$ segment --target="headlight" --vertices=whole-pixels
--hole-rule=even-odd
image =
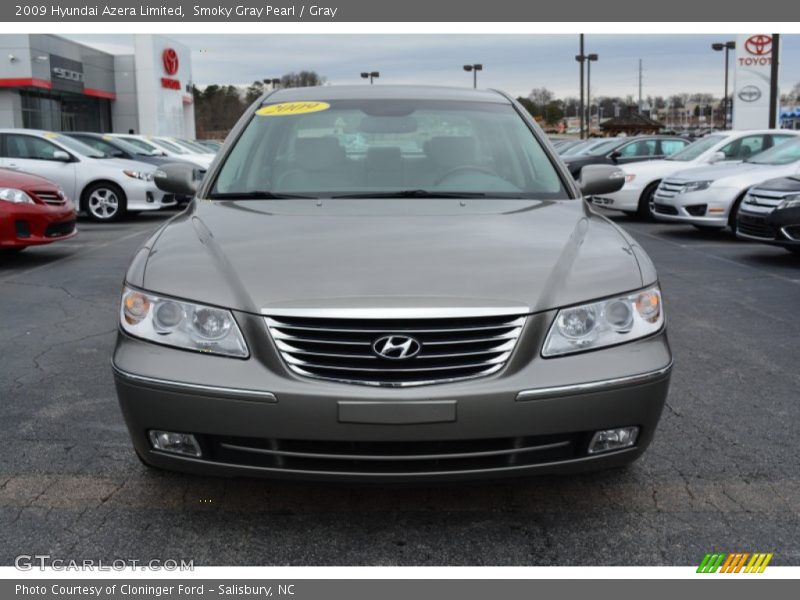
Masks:
[[[248,356],[247,346],[231,312],[227,310],[160,296],[132,289],[126,286],[123,291],[120,313],[120,323],[124,331],[132,336],[165,345],[208,353],[243,358]]]
[[[0,188],[0,201],[4,201],[17,204],[25,203],[28,204],[34,204],[34,202],[30,196],[21,190],[13,188]]]
[[[795,208],[800,207],[800,194],[796,194],[794,195],[786,196],[782,201],[776,208],[778,209]]]
[[[124,170],[123,173],[127,176],[132,178],[141,180],[146,181],[152,181],[153,177],[153,173],[147,173],[138,171],[128,170]]]
[[[704,180],[700,181],[695,181],[684,183],[680,193],[685,193],[689,192],[700,191],[707,189],[713,182],[712,180]]]
[[[628,295],[559,310],[547,336],[542,353],[543,357],[548,357],[595,349],[627,342],[653,334],[660,330],[664,323],[664,317],[660,291],[657,285]]]

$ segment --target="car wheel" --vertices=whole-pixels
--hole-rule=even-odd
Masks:
[[[9,247],[0,249],[0,256],[7,255],[5,256],[15,255],[25,250],[28,246],[18,246],[16,247]]]
[[[799,255],[800,255],[800,247],[785,247],[786,250],[794,254]]]
[[[660,182],[656,181],[647,186],[640,197],[636,214],[636,216],[640,219],[649,221],[654,220],[653,213],[654,196]]]
[[[731,232],[735,238],[738,237],[736,231],[736,224],[738,216],[739,209],[746,193],[743,193],[737,198],[731,208],[728,222]]]
[[[126,213],[126,198],[124,193],[120,187],[112,183],[99,182],[89,186],[84,190],[82,204],[83,209],[92,220],[100,222],[111,222],[119,219]]]

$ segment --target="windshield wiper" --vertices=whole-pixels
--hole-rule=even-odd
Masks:
[[[385,192],[354,193],[337,195],[330,196],[333,198],[347,198],[351,199],[372,198],[380,199],[385,198],[453,198],[457,199],[462,198],[466,199],[471,198],[482,198],[487,196],[487,193],[477,192],[443,192],[420,189],[410,189]]]
[[[238,192],[212,193],[207,198],[211,200],[245,200],[268,199],[316,199],[316,196],[297,194],[274,193],[266,191],[252,191],[248,192]]]

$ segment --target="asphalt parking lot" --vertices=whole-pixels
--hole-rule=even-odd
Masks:
[[[167,214],[145,214],[118,224],[98,225],[82,222],[78,238],[0,260],[0,470],[0,564],[10,565],[19,554],[46,554],[65,559],[193,559],[196,565],[697,565],[707,551],[775,552],[772,565],[800,564],[800,318],[800,258],[778,248],[732,241],[727,234],[702,234],[692,228],[618,219],[648,251],[660,271],[675,362],[671,391],[655,441],[643,458],[628,469],[585,475],[438,487],[373,487],[211,479],[148,470],[134,457],[116,400],[109,361],[115,337],[118,296],[126,264],[136,248]]]

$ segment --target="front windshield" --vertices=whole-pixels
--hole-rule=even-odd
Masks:
[[[91,147],[77,140],[64,135],[51,134],[53,139],[70,150],[80,155],[93,158],[107,158],[106,154]]]
[[[690,161],[695,159],[714,146],[726,139],[725,135],[710,135],[690,144],[682,150],[666,158],[666,160],[675,161]]]
[[[191,153],[187,150],[174,143],[172,143],[162,138],[155,139],[151,139],[152,143],[176,154],[188,154]]]
[[[187,140],[181,139],[173,139],[169,140],[173,143],[177,144],[195,154],[209,154],[209,149],[204,147],[200,145]]]
[[[560,154],[563,156],[570,156],[578,154],[597,143],[596,140],[584,140],[577,143],[568,148]]]
[[[523,119],[510,104],[432,100],[339,100],[326,103],[285,103],[262,107],[251,119],[221,169],[211,192],[210,198],[297,195],[317,197],[346,196],[432,195],[513,197],[518,198],[568,198],[556,169]],[[313,112],[293,112],[290,106],[313,106],[317,106]]]
[[[602,155],[620,145],[620,140],[614,139],[603,143],[600,143],[586,150],[583,154],[587,155],[596,156]]]
[[[127,155],[147,155],[144,151],[122,140],[114,138],[110,136],[95,137],[91,136],[76,136],[72,139],[77,139],[83,143],[110,157],[123,157]]]
[[[144,153],[145,155],[154,156],[163,153],[158,147],[154,145],[137,138],[127,138],[127,137],[122,140],[136,147],[140,151],[137,153]]]
[[[789,142],[785,142],[763,152],[759,153],[745,161],[748,163],[778,165],[785,165],[800,160],[800,140],[794,140]]]

